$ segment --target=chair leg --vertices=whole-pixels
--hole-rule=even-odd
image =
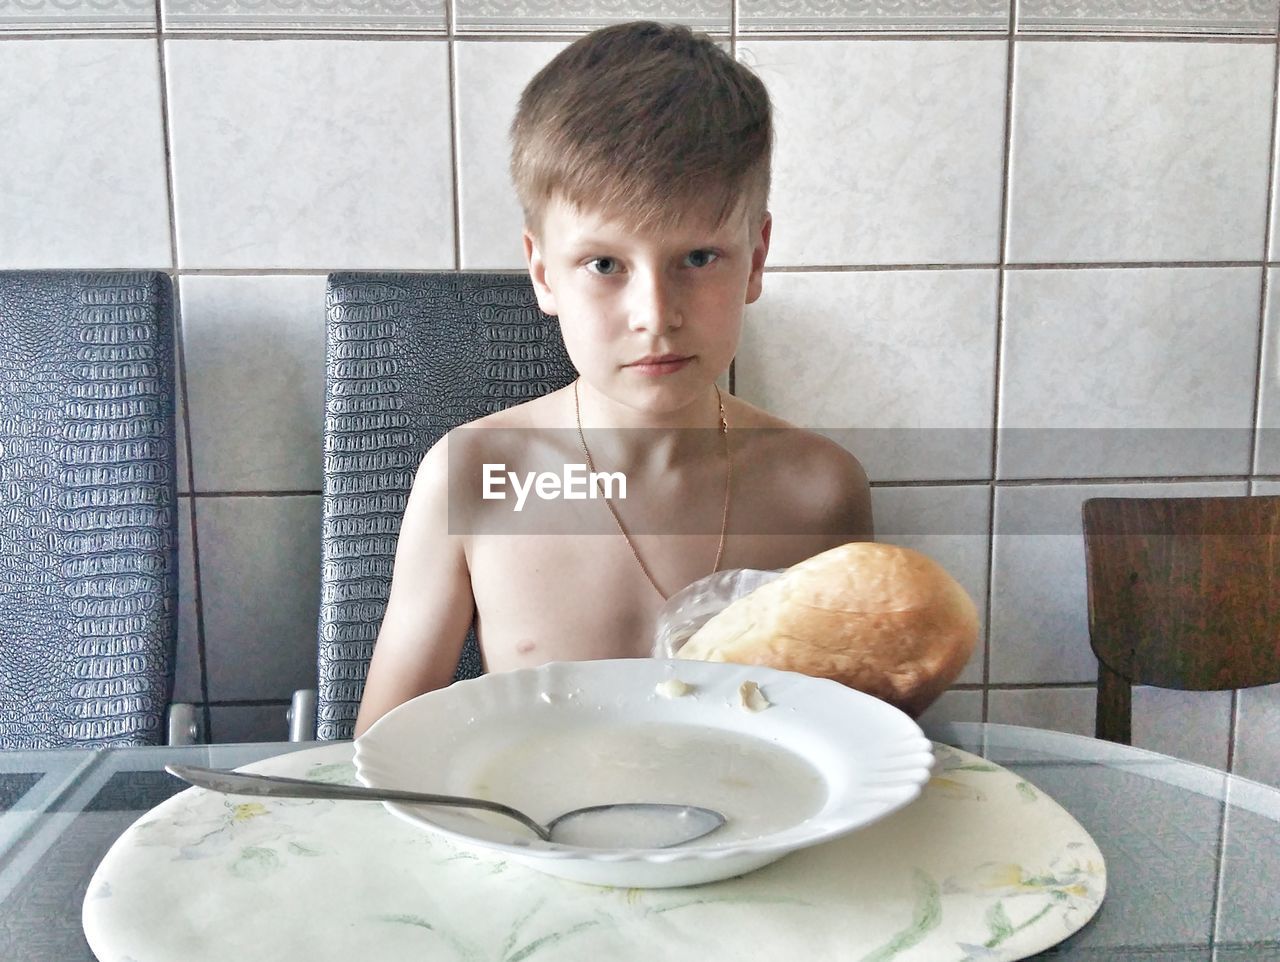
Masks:
[[[187,703],[173,703],[169,706],[168,719],[167,744],[171,746],[196,744],[199,736],[199,728],[195,705]]]
[[[1132,737],[1131,722],[1131,687],[1130,682],[1099,661],[1098,668],[1097,701],[1095,731],[1096,737],[1126,745],[1131,744]]]

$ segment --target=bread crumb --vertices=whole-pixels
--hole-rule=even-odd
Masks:
[[[772,704],[763,693],[755,681],[744,681],[739,689],[740,705],[746,711],[757,712],[765,710]]]
[[[667,680],[660,682],[655,686],[655,693],[664,698],[671,699],[684,696],[693,690],[692,686],[685,682],[677,678],[672,678]]]

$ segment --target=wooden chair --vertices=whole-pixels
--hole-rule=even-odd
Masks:
[[[1180,690],[1225,690],[1280,683],[1280,497],[1098,498],[1086,500],[1082,507],[1086,565],[1090,640],[1099,664],[1096,736],[1128,745],[1131,740],[1131,684],[1145,684]]]

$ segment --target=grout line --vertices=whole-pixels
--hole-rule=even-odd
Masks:
[[[1240,690],[1236,689],[1231,691],[1231,697],[1226,761],[1225,766],[1225,771],[1232,772],[1234,768],[1236,743],[1239,732],[1239,712]]]
[[[1272,95],[1270,152],[1267,166],[1268,180],[1264,215],[1263,254],[1264,264],[1261,274],[1259,311],[1257,333],[1257,358],[1255,372],[1253,397],[1250,475],[1256,475],[1259,468],[1261,435],[1263,371],[1266,352],[1266,335],[1267,307],[1269,295],[1269,270],[1266,264],[1267,254],[1274,240],[1271,234],[1271,210],[1276,200],[1273,189],[1277,151],[1276,139],[1279,132],[1276,123],[1277,108],[1280,103],[1280,89],[1277,84],[1280,68],[1280,47],[1276,48],[1271,76],[1273,88]]]
[[[201,499],[218,498],[258,498],[283,497],[322,496],[322,489],[304,490],[278,490],[216,491],[194,491],[189,495],[193,501]]]
[[[766,266],[765,274],[878,273],[917,271],[961,271],[984,270],[1024,271],[1057,270],[1194,269],[1227,268],[1261,268],[1280,267],[1280,262],[1248,261],[1195,261],[1189,262],[1131,262],[1036,264],[1002,263],[908,264],[874,265]],[[180,275],[245,277],[250,276],[322,276],[339,271],[376,270],[372,267],[348,266],[298,268],[181,268],[175,272]],[[413,273],[449,272],[460,273],[494,273],[525,274],[528,270],[522,266],[470,268],[463,269],[443,266],[378,266],[377,271]]]
[[[1088,681],[1071,681],[1069,682],[1013,682],[984,684],[984,689],[991,691],[1055,690],[1069,690],[1094,691],[1097,683]]]
[[[1011,38],[1006,49],[1006,72],[999,235],[997,241],[997,259],[1002,266],[1007,260],[1008,221],[1010,214],[1010,198],[1015,42]],[[996,504],[996,485],[993,481],[988,492],[988,523],[985,564],[987,575],[987,587],[983,613],[984,645],[982,672],[982,721],[988,721],[992,646],[992,617],[994,605],[994,559]],[[999,432],[1001,395],[1000,390],[1003,359],[1002,345],[1004,333],[1006,297],[1005,287],[1006,271],[1001,269],[996,272],[994,352],[993,356],[990,473],[993,480],[998,476]],[[1011,0],[1009,14],[1011,36],[1015,25],[1016,0]]]
[[[217,27],[178,27],[171,29],[130,26],[98,29],[0,31],[0,41],[15,40],[143,39],[162,34],[165,38],[191,40],[245,40],[256,41],[329,40],[391,42],[426,42],[456,39],[492,43],[541,41],[561,43],[578,39],[590,31],[586,29],[531,31],[497,31],[455,30],[446,11],[446,27],[385,29],[374,26],[297,29]],[[929,41],[941,42],[1014,41],[1066,43],[1131,43],[1275,45],[1276,34],[1252,33],[1106,32],[1065,32],[970,29],[955,29],[951,31],[898,29],[890,30],[793,32],[743,29],[731,25],[730,29],[703,31],[714,40],[782,41],[787,42]]]
[[[1140,261],[1118,262],[1013,262],[1002,260],[994,262],[860,264],[798,265],[768,267],[766,272],[795,274],[806,273],[921,271],[993,270],[998,269],[1023,271],[1074,270],[1245,268],[1280,266],[1280,262],[1269,264],[1265,260],[1242,261]]]
[[[457,75],[457,42],[452,38],[453,24],[453,3],[446,3],[446,19],[451,38],[447,48],[447,67],[451,178],[453,213],[453,247],[454,271],[460,270],[462,265],[461,174],[461,143],[459,95],[460,91]]]
[[[1257,343],[1257,355],[1252,403],[1253,403],[1249,494],[1255,494],[1257,475],[1260,468],[1263,372],[1266,353],[1266,328],[1270,270],[1265,266],[1261,270]],[[1265,262],[1273,241],[1271,233],[1272,207],[1276,200],[1273,188],[1275,178],[1277,123],[1277,107],[1280,102],[1280,89],[1277,84],[1280,68],[1280,45],[1274,55],[1271,77],[1273,87],[1272,96],[1270,152],[1266,169],[1268,176],[1266,200],[1264,211],[1263,258]],[[1233,772],[1236,746],[1239,729],[1240,690],[1232,690],[1227,747],[1226,771]],[[1216,892],[1214,906],[1216,919],[1220,892]]]
[[[194,457],[191,441],[190,412],[182,303],[182,286],[179,279],[176,202],[166,50],[164,37],[157,34],[158,75],[169,221],[171,268],[173,287],[175,351],[178,382],[182,407],[182,429],[187,453],[186,478],[189,491],[194,491]],[[201,697],[203,705],[204,740],[211,741],[211,715],[208,708],[208,660],[202,586],[196,503],[193,497],[189,502],[189,535],[191,543],[193,598],[196,628],[196,647]],[[157,25],[162,23],[162,0],[155,0]]]

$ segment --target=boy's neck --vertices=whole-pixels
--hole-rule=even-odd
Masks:
[[[701,459],[721,449],[721,395],[713,383],[694,403],[672,411],[651,414],[621,405],[590,387],[584,380],[577,381],[577,410],[573,413],[594,458],[607,460],[618,470],[624,463],[632,468],[645,467],[662,470],[690,460]],[[570,404],[575,403],[570,388]]]

